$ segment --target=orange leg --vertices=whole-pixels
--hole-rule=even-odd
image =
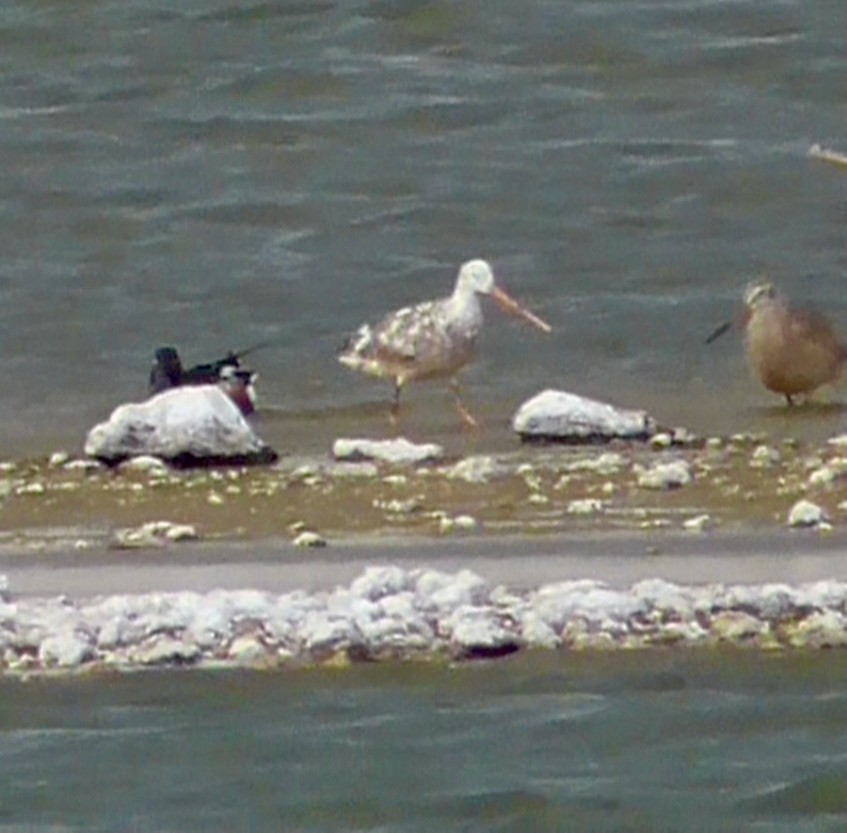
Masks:
[[[453,397],[456,408],[462,420],[472,429],[478,429],[481,427],[479,423],[465,407],[460,396],[459,385],[455,379],[449,383],[449,389]]]

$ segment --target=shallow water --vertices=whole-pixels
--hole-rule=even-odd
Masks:
[[[845,662],[843,654],[783,655],[658,651],[594,656],[538,655],[468,667],[368,666],[342,672],[138,674],[120,677],[0,682],[0,830],[404,830],[516,830],[835,831],[847,822],[847,795]]]
[[[11,456],[79,445],[88,427],[122,401],[143,396],[153,349],[173,342],[191,364],[271,338],[276,346],[255,355],[265,410],[259,427],[271,442],[286,448],[322,449],[337,432],[385,433],[385,386],[355,376],[335,363],[334,352],[348,331],[396,306],[448,292],[458,265],[470,256],[488,256],[509,288],[556,328],[547,338],[491,312],[480,359],[466,375],[467,403],[487,424],[481,443],[507,444],[509,418],[520,400],[549,384],[652,409],[661,420],[711,432],[764,427],[777,433],[824,436],[845,420],[841,409],[820,409],[787,418],[773,397],[748,382],[737,338],[704,349],[703,337],[731,312],[749,275],[764,271],[791,293],[826,308],[846,330],[844,224],[847,175],[805,155],[810,143],[844,149],[844,19],[839,2],[621,0],[488,2],[362,0],[343,4],[220,0],[88,0],[76,4],[9,1],[0,8],[0,319],[3,367],[17,389],[0,404],[0,450]],[[408,395],[406,433],[449,438],[457,423],[438,386],[424,386]]]

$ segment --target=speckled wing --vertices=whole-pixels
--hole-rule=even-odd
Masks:
[[[343,363],[372,375],[402,380],[446,374],[453,371],[460,356],[464,357],[462,346],[448,331],[445,325],[444,301],[435,301],[401,309],[387,316],[375,327],[363,326],[348,342],[339,358]]]

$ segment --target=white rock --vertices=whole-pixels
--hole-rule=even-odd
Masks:
[[[464,657],[476,655],[481,656],[496,655],[516,650],[520,647],[518,637],[504,626],[493,609],[464,605],[458,608],[441,623],[443,631],[449,636],[453,652]]]
[[[661,432],[651,436],[649,443],[653,448],[660,449],[668,449],[673,443],[673,438],[671,434],[667,432]]]
[[[435,460],[443,455],[443,448],[436,444],[415,444],[402,437],[390,440],[380,440],[340,438],[335,440],[332,451],[335,458],[339,460],[351,461],[374,460],[396,465],[415,464]]]
[[[690,464],[684,460],[674,460],[669,462],[659,463],[640,473],[637,481],[639,486],[643,488],[664,490],[681,487],[690,483],[692,479]]]
[[[793,623],[787,628],[789,644],[795,647],[818,648],[842,648],[847,646],[847,624],[844,617],[840,612],[833,610],[815,611],[800,621]]]
[[[40,481],[34,482],[22,485],[16,488],[15,493],[18,495],[38,495],[46,493],[46,486]]]
[[[98,471],[105,469],[104,464],[98,460],[90,458],[69,460],[63,467],[67,471],[80,471],[86,473]]]
[[[112,540],[111,546],[117,549],[138,549],[159,548],[164,545],[163,538],[157,534],[155,530],[146,525],[136,528],[120,529],[116,531]]]
[[[602,512],[604,504],[601,500],[593,498],[587,498],[585,499],[576,499],[569,502],[567,506],[567,513],[577,515],[588,515]]]
[[[349,620],[340,618],[330,618],[325,612],[318,611],[307,614],[301,626],[301,637],[307,650],[317,653],[333,653],[352,644],[361,642],[361,635],[353,622]]]
[[[357,578],[351,584],[350,591],[354,594],[372,601],[377,601],[386,597],[408,591],[415,587],[415,578],[410,572],[397,566],[370,566]]]
[[[789,616],[798,605],[795,590],[788,585],[780,583],[770,583],[762,585],[733,585],[713,593],[712,607],[716,608],[731,609],[741,609],[754,612],[756,616],[762,619],[777,619]]]
[[[55,666],[69,668],[78,666],[93,657],[94,652],[90,642],[82,636],[74,632],[58,633],[43,640],[40,645],[38,654],[40,663],[47,667]]]
[[[522,404],[514,416],[512,423],[513,428],[524,441],[555,441],[575,443],[599,441],[621,438],[646,440],[655,433],[655,421],[643,411],[625,410],[611,405],[562,391],[548,389]]]
[[[827,487],[839,480],[843,478],[847,475],[847,458],[841,457],[837,457],[832,459],[822,466],[812,471],[808,477],[807,484],[810,488],[823,487]]]
[[[89,431],[85,444],[85,454],[110,463],[118,463],[128,458],[143,455],[158,457],[181,465],[220,463],[267,463],[275,461],[277,454],[260,440],[230,398],[216,385],[178,387],[162,392],[144,402],[122,405],[114,411],[107,422],[100,423]]]
[[[678,445],[693,445],[699,441],[697,435],[692,431],[684,427],[675,427],[672,432],[672,438],[674,443]]]
[[[48,461],[49,467],[54,468],[62,466],[71,458],[67,451],[56,451],[51,454]]]
[[[743,611],[732,610],[718,612],[710,621],[709,628],[712,635],[722,641],[736,642],[757,637],[766,632],[769,628],[768,624]]]
[[[187,524],[183,524],[169,523],[164,532],[165,539],[174,542],[178,542],[195,540],[199,537],[196,529],[193,525]]]
[[[253,665],[261,662],[267,659],[269,654],[267,647],[256,634],[244,634],[233,640],[228,649],[228,655],[237,665]]]
[[[439,531],[443,534],[450,533],[456,531],[466,531],[474,529],[478,524],[477,520],[469,515],[460,515],[453,517],[444,516],[439,518]]]
[[[461,514],[454,517],[453,520],[455,527],[462,530],[468,530],[475,529],[478,525],[477,519],[470,515],[465,514]]]
[[[377,606],[376,615],[368,620],[358,620],[358,626],[367,644],[374,653],[387,649],[408,649],[419,651],[434,648],[435,635],[432,626],[415,606],[415,595],[411,592],[402,592],[382,598]]]
[[[439,615],[446,615],[462,605],[482,605],[487,601],[489,592],[488,584],[478,575],[465,568],[454,575],[435,570],[425,570],[418,574],[415,587],[416,603],[419,609]]]
[[[750,458],[749,464],[751,468],[768,468],[780,462],[781,456],[778,450],[765,444],[760,444],[754,450]]]
[[[829,519],[823,508],[818,505],[807,500],[802,499],[795,503],[788,515],[787,522],[789,526],[793,528],[814,527],[828,523]]]
[[[793,590],[794,604],[799,607],[836,608],[841,609],[847,608],[847,585],[843,582],[830,579],[816,582],[802,584]]]
[[[677,585],[658,578],[641,580],[630,588],[630,592],[638,601],[640,606],[655,610],[667,615],[672,614],[679,619],[689,619],[694,616],[695,606],[695,598],[688,588]]]
[[[606,452],[598,455],[582,458],[568,463],[564,466],[565,470],[570,472],[585,471],[594,472],[601,475],[607,476],[618,472],[626,465],[626,460],[622,455],[616,452]]]
[[[119,467],[121,471],[130,471],[151,474],[161,474],[167,472],[168,469],[166,464],[161,458],[150,455],[141,455],[127,459],[122,462]]]
[[[650,608],[646,601],[628,592],[613,590],[603,583],[597,581],[584,579],[556,583],[543,586],[529,597],[531,607],[556,633],[560,633],[569,619],[582,618],[597,623],[612,621],[622,622],[637,612],[645,612]]]
[[[522,636],[528,646],[541,648],[558,648],[561,641],[551,626],[533,609],[527,609],[521,617],[520,624]]]
[[[178,524],[162,520],[146,523],[136,528],[121,529],[116,532],[113,539],[112,546],[121,549],[137,549],[161,547],[166,541],[177,542],[198,539],[198,534],[196,528],[188,524]]]
[[[683,524],[684,529],[691,532],[702,532],[713,525],[713,520],[709,514],[704,513],[685,520]]]
[[[296,536],[293,541],[293,546],[304,548],[318,548],[327,546],[327,540],[317,532],[306,530]]]
[[[498,474],[502,467],[498,466],[493,458],[489,456],[470,456],[443,471],[446,478],[463,480],[469,483],[486,483]]]
[[[344,461],[339,464],[329,460],[322,470],[327,477],[336,478],[342,477],[347,478],[354,478],[371,479],[379,476],[379,470],[375,464],[367,461],[355,462]],[[389,477],[383,478],[383,482],[389,482]]]
[[[200,658],[202,652],[196,644],[165,634],[161,634],[130,652],[129,658],[133,661],[145,666],[162,665],[185,665],[192,664]]]

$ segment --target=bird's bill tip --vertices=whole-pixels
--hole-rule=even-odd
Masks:
[[[732,326],[731,320],[723,323],[719,326],[709,335],[705,341],[706,345],[710,344],[730,330]]]
[[[504,312],[520,317],[540,330],[546,333],[550,333],[553,329],[546,322],[525,308],[507,293],[499,287],[494,286],[490,294],[493,299]]]

